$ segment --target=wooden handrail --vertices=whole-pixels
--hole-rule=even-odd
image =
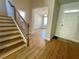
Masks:
[[[27,42],[27,46],[29,46],[29,31],[28,32],[28,34],[27,34],[23,32],[21,27],[20,26],[17,21],[17,17],[16,12],[17,12],[19,16],[23,21],[27,26],[28,24],[28,30],[29,30],[29,23],[27,23],[24,19],[20,14],[14,5],[9,1],[8,1],[10,5],[14,10],[14,19],[19,27],[19,28],[23,34],[26,34],[24,35],[26,39],[26,37],[25,35],[27,35],[28,37]]]

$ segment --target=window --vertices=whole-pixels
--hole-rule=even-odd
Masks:
[[[26,14],[25,13],[24,11],[19,10],[20,15],[25,19]]]
[[[42,25],[47,26],[47,16],[44,16],[44,24]]]

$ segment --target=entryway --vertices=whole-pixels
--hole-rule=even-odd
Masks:
[[[40,30],[40,33],[39,33],[41,37],[45,39],[46,35],[47,26],[48,16],[48,7],[43,7],[41,8],[36,8],[32,10],[32,15],[33,13],[32,18],[32,33],[34,33],[38,31],[39,32]]]

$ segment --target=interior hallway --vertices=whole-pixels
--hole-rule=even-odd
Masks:
[[[22,49],[18,51],[17,52],[12,54],[5,58],[3,59],[79,59],[79,43],[77,46],[76,43],[67,42],[66,40],[66,42],[61,40],[57,40],[53,39],[52,41],[48,42],[45,40],[44,39],[44,35],[43,37],[44,32],[41,30],[40,30],[36,32],[35,33],[31,38],[30,41],[30,47],[25,47]]]

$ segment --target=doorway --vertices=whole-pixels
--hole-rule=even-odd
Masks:
[[[40,37],[41,35],[44,39],[46,35],[47,25],[48,16],[47,18],[48,12],[48,7],[43,7],[41,8],[36,8],[32,10],[33,15],[32,16],[32,21],[33,19],[32,24],[32,33],[39,32],[40,30]]]

